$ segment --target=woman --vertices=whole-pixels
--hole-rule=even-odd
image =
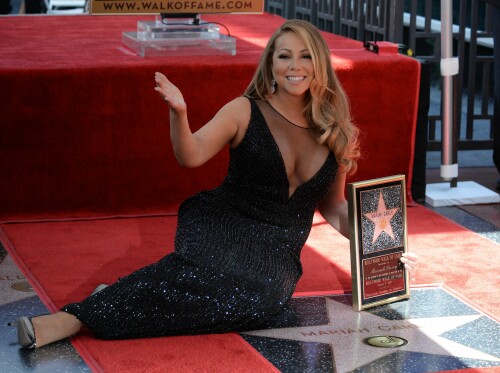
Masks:
[[[291,20],[284,23],[270,39],[254,76],[244,95],[229,102],[206,125],[193,134],[189,128],[186,104],[180,91],[163,74],[155,73],[156,90],[170,107],[170,132],[175,155],[181,165],[195,167],[203,164],[229,143],[230,149],[230,163],[227,177],[218,188],[196,194],[180,206],[174,252],[154,264],[139,270],[87,298],[81,302],[67,305],[58,313],[31,319],[24,317],[17,322],[20,345],[29,348],[39,347],[75,334],[85,325],[99,338],[110,339],[133,338],[185,334],[218,333],[253,329],[280,312],[291,296],[302,273],[300,253],[310,231],[316,207],[329,223],[344,235],[348,235],[347,208],[344,192],[346,173],[355,171],[359,153],[357,135],[358,131],[350,119],[347,99],[331,66],[329,48],[317,29],[305,21]],[[410,269],[414,261],[410,258],[404,258]]]

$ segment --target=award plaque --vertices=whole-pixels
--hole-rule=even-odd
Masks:
[[[404,174],[388,177],[352,183],[348,184],[348,193],[351,255],[352,289],[353,308],[357,311],[400,300],[409,298],[409,276],[400,258],[407,250],[406,191]]]

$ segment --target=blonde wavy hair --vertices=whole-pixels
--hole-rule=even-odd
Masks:
[[[270,90],[272,75],[272,62],[276,40],[285,33],[292,32],[303,41],[310,53],[314,69],[314,77],[311,82],[309,90],[306,94],[304,113],[310,128],[317,135],[318,143],[327,145],[334,154],[341,168],[350,174],[354,173],[357,168],[357,160],[360,156],[358,135],[360,130],[352,123],[348,99],[335,73],[331,63],[329,47],[317,28],[308,22],[300,20],[288,20],[272,35],[262,55],[256,71],[244,94],[248,98],[264,100],[271,95]]]

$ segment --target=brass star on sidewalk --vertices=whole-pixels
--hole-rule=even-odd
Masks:
[[[426,354],[418,364],[432,364],[447,356],[457,359],[476,359],[491,363],[491,366],[498,366],[500,358],[483,351],[462,344],[449,339],[444,336],[446,332],[453,330],[474,322],[483,316],[479,314],[408,319],[402,320],[389,320],[368,312],[354,312],[350,305],[325,298],[329,321],[326,325],[288,327],[276,329],[268,329],[245,332],[244,334],[271,338],[330,344],[333,352],[335,371],[343,373],[359,369],[396,352],[408,353],[412,352]],[[366,344],[363,339],[376,335],[388,335],[400,337],[408,341],[406,345],[395,348],[377,348]],[[387,371],[399,371],[395,368]]]
[[[387,209],[383,198],[382,191],[379,195],[378,206],[377,211],[369,213],[365,213],[364,216],[375,224],[374,233],[372,243],[376,243],[375,242],[381,234],[383,232],[389,235],[393,240],[395,239],[391,224],[389,223],[399,208]]]

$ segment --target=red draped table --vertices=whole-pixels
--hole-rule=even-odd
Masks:
[[[121,44],[122,32],[136,30],[138,20],[152,20],[154,16],[41,16],[0,18],[0,176],[0,221],[35,218],[96,216],[174,211],[182,200],[199,189],[213,187],[222,180],[227,169],[228,151],[223,151],[206,165],[196,169],[184,169],[177,165],[171,149],[168,127],[168,109],[154,90],[154,71],[162,71],[182,90],[186,98],[191,126],[196,129],[209,120],[224,103],[242,94],[250,80],[268,38],[285,19],[269,14],[256,15],[208,15],[201,18],[224,23],[236,41],[237,55],[139,57]],[[325,33],[332,52],[332,62],[350,98],[354,120],[362,130],[362,154],[359,171],[351,181],[406,173],[408,185],[411,180],[416,112],[420,69],[417,61],[395,53],[377,54],[364,50],[360,42]]]

